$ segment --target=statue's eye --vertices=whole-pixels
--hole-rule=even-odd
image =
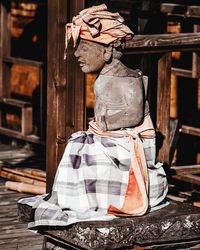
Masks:
[[[86,52],[87,50],[87,46],[83,46],[82,49],[82,51]]]

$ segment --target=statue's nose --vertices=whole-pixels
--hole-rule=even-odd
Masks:
[[[76,56],[74,57],[79,57],[79,54],[78,49],[77,49],[74,54]]]

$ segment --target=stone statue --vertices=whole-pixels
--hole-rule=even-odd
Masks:
[[[137,70],[133,70],[128,68],[120,62],[119,57],[121,54],[116,49],[111,46],[105,47],[104,45],[81,39],[78,47],[74,55],[77,57],[83,72],[86,73],[96,72],[100,71],[99,77],[95,83],[95,111],[96,121],[99,127],[103,130],[113,130],[125,127],[132,127],[141,123],[144,117],[144,105],[145,107],[145,113],[148,113],[148,104],[145,105],[144,88],[144,82],[147,83],[147,77],[143,76],[141,71]]]
[[[56,226],[65,226],[79,221],[98,220],[110,220],[118,216],[139,216],[166,205],[165,198],[167,191],[167,185],[166,176],[161,163],[155,163],[155,133],[149,113],[149,107],[146,98],[146,91],[148,78],[139,70],[128,69],[120,60],[121,52],[126,40],[132,39],[133,33],[127,26],[123,24],[124,20],[118,13],[112,13],[108,11],[106,5],[102,4],[81,11],[78,16],[74,17],[71,23],[66,25],[66,49],[69,42],[73,42],[76,49],[75,56],[78,60],[83,73],[98,72],[99,74],[94,85],[95,97],[95,118],[90,123],[87,131],[80,131],[71,135],[56,174],[51,194],[24,199],[18,202],[27,204],[33,207],[33,221],[29,224],[29,228],[36,228],[41,225]]]

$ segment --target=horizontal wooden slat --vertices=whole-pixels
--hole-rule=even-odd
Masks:
[[[45,142],[40,140],[40,138],[34,135],[23,135],[19,132],[9,129],[1,127],[0,128],[0,134],[1,134],[11,137],[27,141],[31,142],[36,144],[45,145]]]
[[[187,8],[187,12],[186,15],[192,17],[200,17],[200,6],[190,5],[192,6],[188,6]]]
[[[170,51],[193,51],[200,50],[200,32],[198,33],[187,33],[169,34],[147,35],[137,35],[131,40],[126,42],[126,49],[125,53],[128,54],[143,54],[148,52],[149,53],[158,53]]]
[[[47,4],[45,0],[12,0],[13,2],[22,3],[30,3],[28,4],[32,3],[41,4],[45,4],[46,5]]]
[[[189,6],[180,4],[170,3],[162,3],[160,6],[160,11],[165,14],[167,15],[174,14],[180,14],[184,15],[185,18],[190,17],[196,18],[200,18],[200,6],[196,5],[193,5]]]
[[[163,3],[161,4],[160,5],[160,11],[165,14],[173,13],[180,14],[185,14],[187,10],[187,6],[181,4],[167,3]]]
[[[174,171],[175,174],[179,175],[192,174],[196,173],[200,173],[200,165],[190,165],[188,166],[174,166],[170,168],[173,172]]]
[[[182,202],[186,202],[187,200],[188,199],[176,196],[169,194],[168,193],[167,198],[174,201]]]
[[[0,148],[1,160],[2,162],[3,160],[4,167],[5,165],[4,163],[8,164],[10,163],[7,163],[8,160],[17,159],[15,160],[20,159],[27,159],[29,157],[34,156],[34,154],[31,150],[27,150],[22,147],[14,147],[10,146],[9,148],[4,148],[6,149]],[[1,189],[1,185],[0,187]]]
[[[28,59],[17,58],[8,56],[4,56],[6,57],[3,57],[3,61],[4,63],[17,64],[28,65],[32,66],[41,67],[45,64],[44,63],[40,61],[26,60]]]
[[[35,245],[29,243],[30,241],[30,239],[28,237],[24,239],[22,243],[21,242],[16,244],[17,243],[8,243],[8,242],[2,245],[1,244],[2,249],[11,250],[17,250],[15,249],[24,250],[30,249],[33,250],[41,250],[43,244],[42,239],[39,243],[37,239],[34,241],[36,241]]]
[[[192,184],[196,185],[200,185],[200,176],[199,176],[192,174],[189,174],[185,175],[175,175],[171,178],[178,180]]]
[[[193,126],[182,125],[180,129],[180,132],[186,134],[197,136],[200,136],[200,128],[192,127]]]
[[[29,102],[27,102],[20,100],[12,98],[0,98],[0,104],[3,104],[16,107],[21,108],[30,107],[33,105]]]
[[[180,68],[172,68],[172,74],[174,74],[178,76],[190,78],[192,78],[192,71],[190,70],[188,70]]]

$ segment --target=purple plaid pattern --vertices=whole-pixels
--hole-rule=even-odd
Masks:
[[[23,199],[18,202],[32,206],[34,213],[34,221],[29,224],[29,228],[36,228],[41,225],[68,225],[75,222],[83,220],[108,220],[115,217],[107,214],[107,209],[110,204],[116,207],[122,207],[127,187],[130,167],[131,162],[130,157],[129,141],[128,137],[110,138],[103,138],[87,132],[78,132],[73,134],[70,138],[58,168],[54,183],[53,190],[51,195],[46,195]],[[152,209],[161,203],[164,199],[167,193],[167,183],[165,173],[160,163],[155,164],[155,139],[143,139],[143,145],[148,167],[149,177],[149,208]]]

